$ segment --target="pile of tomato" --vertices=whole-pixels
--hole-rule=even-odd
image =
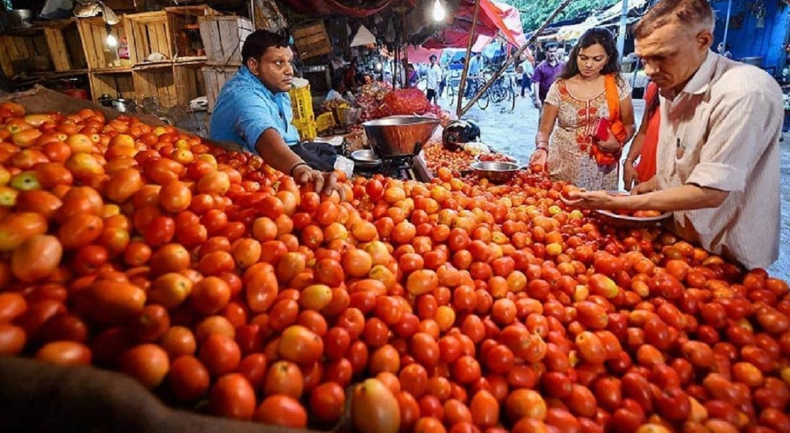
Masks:
[[[787,284],[761,270],[746,271],[658,229],[617,230],[601,225],[589,212],[566,208],[558,198],[572,187],[548,180],[543,174],[522,172],[508,185],[471,184],[453,176],[445,166],[431,184],[382,178],[342,180],[345,195],[321,195],[266,166],[258,156],[225,151],[168,127],[153,128],[127,116],[107,121],[101,113],[85,109],[70,115],[26,115],[19,105],[2,103],[0,115],[0,353],[67,365],[91,364],[123,372],[183,407],[201,408],[214,415],[294,427],[330,428],[342,419],[348,402],[351,424],[361,432],[474,432],[478,431],[553,432],[788,432],[790,392],[790,301]]]
[[[474,161],[474,156],[468,153],[463,150],[453,151],[448,150],[442,145],[441,141],[433,140],[427,143],[423,149],[426,165],[433,173],[437,173],[441,167],[447,168],[453,173],[457,173],[470,170],[470,166]]]

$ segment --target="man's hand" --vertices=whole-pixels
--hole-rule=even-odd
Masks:
[[[624,164],[623,179],[624,183],[624,187],[626,191],[631,191],[631,188],[638,185],[638,174],[633,164],[630,160],[626,160]]]
[[[547,161],[548,150],[540,148],[535,150],[532,154],[530,158],[529,165],[531,166],[534,164],[539,164],[545,169]]]
[[[569,198],[561,197],[561,200],[568,206],[587,209],[615,209],[622,208],[622,206],[618,204],[618,197],[611,195],[605,191],[589,191],[582,190],[578,191],[569,192]]]
[[[539,109],[542,107],[542,103],[539,98],[534,98],[533,100],[533,104],[535,108]]]
[[[337,174],[333,172],[327,173],[312,169],[312,168],[306,165],[298,165],[293,171],[293,177],[296,182],[300,184],[304,184],[313,183],[316,192],[327,194],[331,194],[334,190],[338,192],[343,200],[345,190],[338,185],[337,180]]]
[[[649,180],[643,183],[639,184],[631,190],[631,195],[637,195],[649,193],[657,190],[658,186],[657,181],[655,177],[654,177]]]

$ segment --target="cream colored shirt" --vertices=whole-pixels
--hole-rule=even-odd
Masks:
[[[661,119],[657,152],[657,178],[659,189],[665,189],[690,184],[727,191],[729,195],[719,207],[674,213],[675,225],[682,236],[698,241],[704,248],[736,260],[748,268],[767,267],[778,258],[780,235],[780,139],[784,113],[782,92],[775,80],[762,70],[709,52],[705,61],[682,91],[675,95],[662,90],[660,102]]]

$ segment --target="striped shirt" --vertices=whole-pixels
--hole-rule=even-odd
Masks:
[[[673,217],[679,235],[698,242],[706,249],[733,259],[748,268],[767,267],[778,258],[780,235],[780,139],[784,114],[782,92],[775,80],[762,70],[709,52],[705,61],[682,91],[675,95],[665,89],[661,91],[660,110],[661,120],[657,153],[657,178],[659,189],[665,189],[690,184],[726,191],[730,193],[720,207],[678,212]]]

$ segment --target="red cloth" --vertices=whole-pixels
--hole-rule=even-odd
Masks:
[[[480,11],[475,31],[475,41],[478,35],[495,36],[500,34],[510,43],[519,47],[527,43],[523,31],[520,18],[520,12],[512,6],[492,0],[480,0]],[[467,46],[469,38],[469,33],[474,16],[474,1],[464,1],[455,12],[452,24],[448,25],[435,37],[423,43],[423,47],[432,49],[453,47],[458,48],[463,48]]]
[[[640,161],[635,168],[638,174],[638,179],[640,183],[650,180],[656,174],[656,157],[660,120],[660,110],[656,107],[651,116],[647,119],[648,124],[641,152]],[[646,111],[658,96],[658,88],[656,84],[652,82],[648,86],[645,93]]]
[[[361,18],[370,16],[379,12],[397,2],[397,0],[381,0],[375,5],[368,9],[347,6],[336,0],[290,0],[287,5],[300,12],[309,15],[340,15],[350,17]],[[416,0],[409,0],[412,7],[416,4]]]

